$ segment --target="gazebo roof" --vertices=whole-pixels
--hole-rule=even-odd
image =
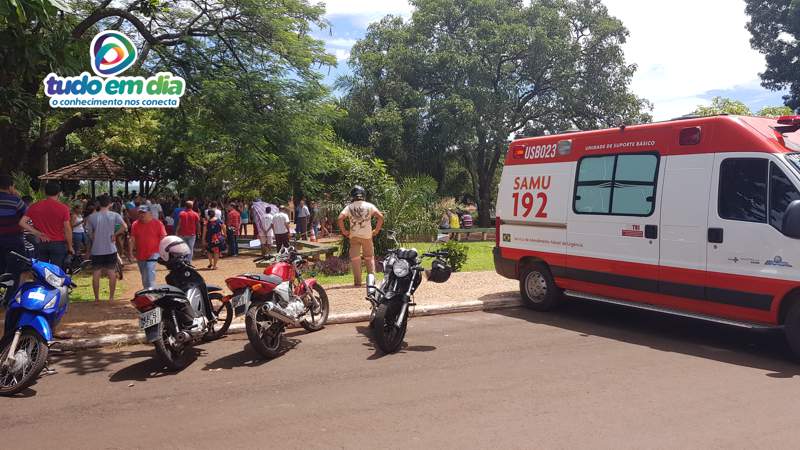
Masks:
[[[104,181],[119,181],[142,180],[148,180],[151,178],[143,174],[134,174],[127,170],[105,154],[101,154],[83,161],[68,165],[39,176],[38,178],[42,180],[71,181],[89,180]]]

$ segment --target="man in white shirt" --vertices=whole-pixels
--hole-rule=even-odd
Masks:
[[[361,286],[361,260],[362,252],[366,262],[368,273],[374,274],[375,270],[373,238],[379,233],[383,225],[384,217],[376,206],[364,200],[366,193],[363,187],[355,186],[351,191],[352,202],[345,207],[338,217],[338,226],[344,236],[349,239],[350,246],[349,251],[355,286]],[[372,228],[372,217],[377,218],[375,231]],[[345,218],[349,221],[349,230],[345,228]]]
[[[289,246],[289,226],[290,220],[287,212],[288,210],[285,206],[281,206],[279,211],[272,217],[272,229],[275,235],[275,244],[279,252],[284,246]]]
[[[274,216],[272,206],[258,200],[253,205],[251,209],[251,213],[253,217],[255,231],[261,243],[261,251],[263,257],[271,247],[274,234],[272,229]]]

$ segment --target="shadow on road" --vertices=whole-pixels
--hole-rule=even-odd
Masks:
[[[373,330],[367,326],[356,326],[356,331],[368,339],[366,343],[365,341],[362,345],[373,351],[373,354],[368,357],[367,360],[374,360],[382,358],[388,355],[378,348],[373,336]],[[400,349],[395,353],[416,352],[426,352],[433,351],[438,348],[434,346],[418,345],[410,346],[405,340],[402,344]]]
[[[164,365],[158,358],[155,352],[137,352],[147,356],[146,359],[139,361],[112,374],[108,379],[112,382],[137,381],[143,381],[175,375],[180,372],[171,372],[167,371]],[[204,353],[202,349],[195,347],[191,347],[186,352],[190,352],[189,357],[190,360],[186,367],[188,367],[195,362]]]
[[[232,369],[240,367],[257,367],[280,357],[296,347],[300,344],[300,340],[289,337],[290,334],[285,334],[280,349],[280,353],[276,358],[270,359],[266,359],[252,348],[251,344],[247,343],[242,351],[229,355],[225,356],[205,365],[202,370],[211,370]]]
[[[486,312],[540,324],[575,331],[584,336],[596,336],[648,347],[659,350],[715,360],[720,362],[769,371],[767,376],[777,378],[788,378],[800,376],[800,365],[795,361],[782,333],[778,330],[752,330],[653,312],[570,298],[554,311],[543,313],[521,308],[491,310]]]
[[[134,351],[126,351],[124,348],[119,351],[110,352],[99,349],[91,349],[75,351],[59,351],[55,346],[53,351],[51,351],[49,359],[52,368],[56,368],[59,373],[83,375],[105,371],[110,365],[143,357],[153,357],[155,352],[138,350]]]

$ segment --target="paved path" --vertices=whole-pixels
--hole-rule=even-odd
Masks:
[[[475,448],[796,448],[800,407],[800,367],[789,360],[788,350],[779,333],[759,333],[576,301],[556,313],[542,314],[520,309],[416,318],[411,321],[404,351],[383,357],[374,350],[363,324],[335,325],[313,335],[300,331],[290,332],[293,349],[271,362],[256,361],[242,334],[204,345],[198,360],[179,375],[158,374],[150,347],[136,346],[59,355],[56,375],[44,377],[24,398],[0,399],[1,448]]]

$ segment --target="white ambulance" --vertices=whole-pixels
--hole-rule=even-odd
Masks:
[[[733,116],[716,116],[516,140],[510,145],[500,183],[497,204],[497,239],[494,257],[497,273],[519,281],[522,298],[531,308],[542,311],[552,309],[564,295],[675,314],[746,327],[783,327],[793,351],[800,356],[800,131],[800,115],[774,119]]]

